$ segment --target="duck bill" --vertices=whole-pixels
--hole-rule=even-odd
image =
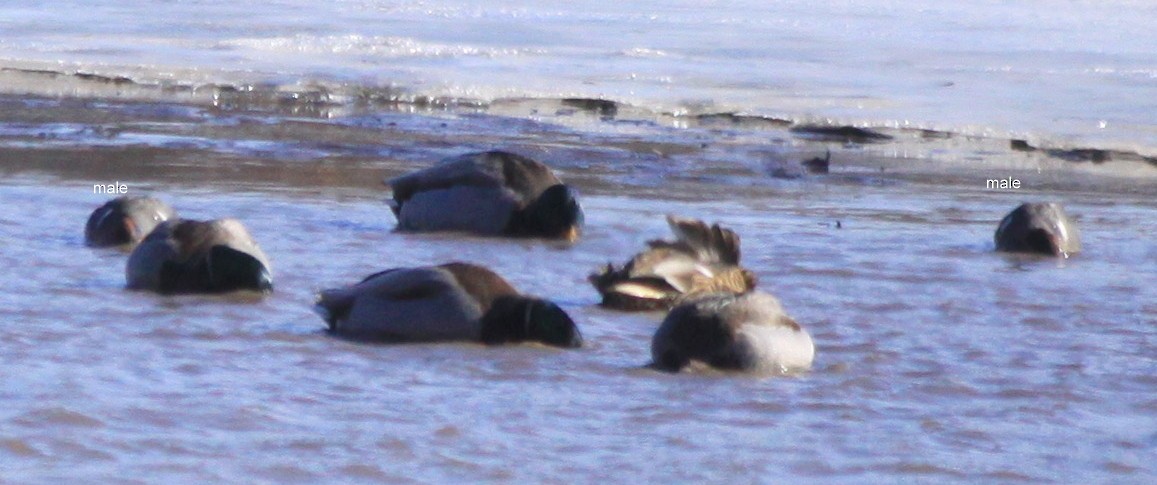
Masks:
[[[563,239],[569,243],[575,243],[581,237],[581,232],[578,226],[570,226],[563,234]]]
[[[263,268],[257,279],[257,289],[259,292],[267,294],[272,292],[274,287],[272,275],[268,270]]]
[[[1050,233],[1048,239],[1053,254],[1058,257],[1068,259],[1071,255],[1068,247],[1063,239],[1056,234]]]

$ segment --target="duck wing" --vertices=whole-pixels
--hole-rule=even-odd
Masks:
[[[431,167],[387,180],[386,184],[392,187],[394,202],[402,204],[418,192],[461,186],[469,186],[491,188],[505,188],[516,194],[524,203],[532,200],[548,187],[562,183],[549,167],[535,160],[513,153],[501,151],[487,151],[448,158]]]
[[[378,273],[351,287],[326,290],[319,295],[315,309],[328,322],[330,329],[352,336],[381,340],[403,341],[468,340],[476,338],[478,333],[477,322],[482,313],[480,307],[456,283],[453,276],[443,269],[426,267],[413,268],[399,268]]]
[[[462,156],[446,160],[434,166],[384,181],[393,189],[393,207],[396,212],[417,193],[459,187],[500,188],[504,187],[504,178],[500,169],[492,164],[482,163],[475,157]]]

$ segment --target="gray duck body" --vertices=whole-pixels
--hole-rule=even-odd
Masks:
[[[670,311],[654,335],[652,342],[652,365],[659,369],[674,372],[699,365],[717,369],[757,372],[786,372],[804,370],[810,367],[814,358],[815,348],[810,335],[793,319],[785,313],[777,298],[761,290],[743,294],[727,293],[704,294],[687,300]]]
[[[434,166],[385,181],[393,190],[391,208],[398,222],[398,229],[408,231],[461,231],[493,236],[540,237],[574,241],[579,237],[584,216],[575,192],[561,182],[549,167],[533,159],[502,150],[467,154],[447,159]]]
[[[272,291],[272,276],[268,258],[242,224],[233,218],[204,221],[174,219],[161,223],[132,251],[126,265],[127,288],[155,291],[161,293],[219,293],[240,290],[267,292]]]
[[[391,269],[370,275],[356,285],[322,291],[315,306],[333,333],[352,339],[385,342],[415,342],[468,341],[495,344],[535,341],[559,347],[579,347],[583,341],[576,325],[562,309],[549,301],[521,294],[503,278],[487,268],[467,263],[453,262],[442,265]]]

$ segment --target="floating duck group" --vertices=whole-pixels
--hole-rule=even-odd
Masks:
[[[755,273],[740,264],[740,235],[719,225],[670,215],[666,216],[675,240],[654,240],[619,267],[610,264],[588,277],[605,307],[625,311],[668,311],[651,340],[652,368],[674,372],[697,368],[778,373],[807,370],[814,360],[815,344],[806,330],[787,314],[777,297],[758,289]],[[507,280],[484,266],[458,261],[433,266],[393,268],[377,272],[350,286],[321,291],[315,307],[332,333],[343,338],[376,342],[472,341],[492,345],[532,342],[562,348],[580,348],[584,342],[576,322],[555,302],[520,293]],[[575,190],[565,185],[548,166],[536,160],[506,151],[490,151],[449,158],[431,167],[385,181],[394,191],[390,205],[400,231],[459,231],[492,236],[576,240],[580,237],[585,218]],[[126,288],[167,294],[248,291],[269,293],[274,286],[270,261],[240,221],[228,218],[205,221],[181,219],[169,205],[152,197],[117,197],[93,211],[85,227],[85,244],[96,247],[119,247],[131,250],[126,265]],[[1079,231],[1059,204],[1026,202],[1002,219],[994,235],[996,250],[1069,257],[1080,251]]]

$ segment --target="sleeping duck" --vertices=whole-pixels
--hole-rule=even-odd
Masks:
[[[574,190],[563,184],[547,166],[540,162],[517,154],[501,151],[489,151],[448,158],[435,166],[385,181],[393,190],[391,205],[399,229],[414,231],[463,231],[489,235],[537,237],[575,241],[579,236],[583,220],[583,213]]]
[[[685,298],[703,293],[722,292],[743,293],[756,287],[756,277],[752,272],[739,266],[740,254],[740,237],[734,232],[715,224],[708,226],[702,221],[668,215],[667,222],[676,237],[675,241],[656,240],[648,242],[648,249],[636,255],[619,270],[609,263],[601,273],[590,274],[589,280],[602,296],[602,304],[608,307],[633,311],[667,309]]]
[[[652,342],[652,365],[661,370],[676,372],[689,367],[704,366],[724,370],[736,370],[763,373],[778,373],[805,370],[811,366],[815,352],[814,344],[809,334],[798,323],[785,313],[780,303],[773,295],[760,291],[754,291],[743,294],[725,293],[708,294],[689,299],[671,310],[655,333]]]
[[[96,247],[123,246],[127,249],[143,240],[159,223],[176,217],[175,211],[166,203],[156,198],[144,196],[122,196],[109,201],[92,212],[85,226],[85,245]]]
[[[268,292],[273,289],[269,260],[242,224],[233,218],[207,221],[185,220],[169,220],[158,225],[130,254],[126,268],[127,287],[166,293],[217,293],[241,290]]]
[[[473,341],[492,345],[523,342],[538,342],[556,347],[573,348],[582,346],[582,338],[574,322],[560,307],[549,301],[520,294],[506,280],[487,268],[467,263],[454,262],[436,266],[389,269],[369,276],[355,286],[321,291],[315,308],[324,317],[332,333],[360,340],[395,342]]]
[[[1066,258],[1081,251],[1080,234],[1075,224],[1066,214],[1060,204],[1052,203],[1024,203],[1003,218],[996,231],[994,237],[997,250],[1012,252],[1027,252],[1045,254]]]

